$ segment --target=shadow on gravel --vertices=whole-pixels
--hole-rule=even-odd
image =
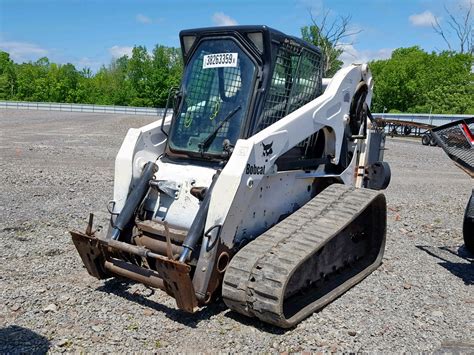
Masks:
[[[460,247],[455,252],[452,247],[447,247],[445,246],[439,247],[416,245],[417,248],[442,261],[438,264],[440,265],[462,280],[467,285],[474,285],[474,268],[473,264],[474,258],[472,254],[468,252],[464,246]],[[447,259],[453,256],[464,260],[464,262],[458,262]]]
[[[242,324],[256,328],[260,331],[277,335],[282,335],[295,328],[286,329],[280,328],[263,322],[256,318],[250,318],[233,311],[230,311],[225,314],[225,316]]]
[[[12,325],[5,328],[0,328],[0,354],[28,354],[32,353],[37,354],[45,354],[49,349],[51,344],[47,338],[29,329],[14,325]]]
[[[474,254],[467,250],[467,249],[464,244],[458,248],[457,252],[453,252],[453,251],[445,247],[440,247],[444,250],[447,250],[455,255],[456,255],[472,263],[474,262]]]
[[[226,308],[223,302],[217,302],[206,307],[193,314],[188,313],[178,309],[172,308],[147,298],[153,295],[156,291],[153,289],[149,288],[150,293],[146,296],[139,294],[133,294],[128,290],[131,285],[135,284],[134,282],[126,280],[111,279],[106,281],[103,286],[98,287],[97,290],[103,292],[116,295],[128,300],[163,313],[170,319],[188,327],[196,328],[200,321],[206,320],[217,314],[223,312]]]

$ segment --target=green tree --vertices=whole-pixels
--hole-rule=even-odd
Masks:
[[[152,106],[152,101],[149,96],[150,92],[150,77],[152,74],[152,61],[150,56],[144,46],[137,46],[133,48],[132,56],[128,62],[127,75],[134,93],[130,103],[133,106]]]
[[[369,64],[375,80],[374,97],[371,111],[382,112],[385,106],[390,110],[398,110],[402,112],[433,113],[451,113],[455,114],[474,113],[474,76],[471,70],[473,63],[473,56],[469,54],[453,53],[455,52],[428,53],[416,46],[408,48],[401,48],[394,51],[390,59],[373,61]]]
[[[14,97],[15,93],[16,80],[16,76],[14,64],[7,52],[0,51],[0,99],[6,100]]]
[[[49,88],[49,96],[48,100],[54,102],[64,102],[69,103],[78,102],[76,96],[76,92],[79,81],[80,75],[79,73],[73,65],[69,63],[64,65],[59,65],[52,63],[48,71],[47,80]]]
[[[319,27],[315,25],[302,27],[301,29],[302,39],[308,42],[312,43],[321,49],[323,53],[324,77],[331,77],[342,67],[343,63],[339,58],[343,51],[341,48],[338,48],[332,43],[323,35],[322,35]]]
[[[331,77],[342,67],[343,63],[339,58],[343,52],[343,46],[352,43],[342,43],[347,39],[361,32],[361,31],[354,31],[349,29],[351,20],[351,16],[341,16],[331,22],[329,19],[329,10],[323,13],[322,17],[318,22],[310,13],[312,25],[301,27],[301,33],[302,39],[313,44],[321,49],[323,56],[323,71],[325,77]]]
[[[183,66],[182,61],[181,54],[179,49],[157,45],[154,49],[153,52],[152,68],[149,83],[150,81],[149,90],[150,90],[149,95],[152,101],[152,105],[155,107],[164,107],[168,96],[169,90],[172,87],[178,86],[181,79]]]
[[[49,61],[45,56],[34,62],[24,63],[16,66],[17,83],[15,99],[26,101],[49,101],[49,84],[47,77],[50,65]]]

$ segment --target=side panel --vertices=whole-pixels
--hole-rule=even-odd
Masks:
[[[253,193],[248,206],[241,206],[239,213],[243,216],[237,228],[234,242],[238,244],[245,240],[249,241],[252,240],[282,219],[297,210],[310,200],[312,191],[313,178],[299,178],[300,171],[294,171],[290,172],[282,172],[269,176],[265,176],[255,188],[256,193]]]
[[[155,161],[164,150],[167,138],[161,131],[161,119],[150,124],[137,129],[133,128],[129,130],[116,157],[115,164],[114,187],[114,194],[113,199],[115,203],[113,208],[114,212],[119,213],[123,207],[131,186],[135,180],[140,176],[143,166],[149,161]],[[171,121],[171,116],[167,116],[164,126],[166,131]]]

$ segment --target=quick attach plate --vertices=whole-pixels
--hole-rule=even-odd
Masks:
[[[175,298],[178,307],[183,310],[192,313],[198,310],[198,304],[190,275],[191,267],[184,263],[170,259],[166,257],[152,252],[145,248],[114,240],[102,239],[79,232],[71,231],[72,240],[89,274],[99,279],[108,278],[115,275],[122,277],[126,277],[152,287],[157,287],[156,277],[163,279],[163,290]],[[121,254],[114,251],[129,253],[144,258],[151,258],[155,260],[155,271],[135,265],[122,260],[122,263],[113,262],[112,257]],[[155,280],[154,282],[147,282],[151,272]],[[113,269],[106,266],[112,264],[110,263],[114,264]]]

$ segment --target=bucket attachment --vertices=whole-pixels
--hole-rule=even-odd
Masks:
[[[106,260],[101,250],[99,242],[97,238],[78,232],[70,231],[71,236],[74,244],[87,270],[90,275],[99,279],[105,279],[110,277],[105,268],[105,262]]]
[[[155,253],[144,247],[138,246],[115,240],[99,238],[93,234],[89,235],[90,227],[86,233],[70,231],[73,242],[89,274],[99,279],[104,279],[117,276],[139,282],[151,287],[162,289],[176,299],[177,306],[182,310],[192,313],[198,310],[198,304],[190,275],[191,267],[186,264]]]

